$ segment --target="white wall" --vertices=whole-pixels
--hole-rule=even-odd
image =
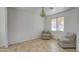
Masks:
[[[77,39],[76,48],[77,46],[76,51],[78,51],[79,53],[79,8],[75,8],[77,9],[77,25],[78,23],[77,28]]]
[[[46,17],[45,23],[46,27],[45,25],[45,30],[47,30],[51,31],[51,21],[52,19],[60,16],[64,16],[64,23],[65,21],[64,28],[65,26],[64,31],[65,32],[61,32],[55,31],[57,32],[52,31],[52,35],[55,35],[56,37],[60,37],[59,36],[64,34],[66,32],[77,32],[77,13],[75,7],[74,9],[68,10],[57,14]]]
[[[39,13],[34,13],[33,11],[33,13],[29,11],[27,11],[28,7],[26,10],[19,8],[21,9],[13,8],[8,8],[8,43],[11,44],[15,43],[29,40],[39,38],[40,34],[43,29],[43,23],[44,25],[43,20],[40,16]],[[30,10],[30,9],[29,8],[29,10]]]
[[[8,47],[7,38],[7,8],[3,7],[0,7],[0,47]]]

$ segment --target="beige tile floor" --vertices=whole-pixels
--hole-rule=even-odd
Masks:
[[[47,40],[37,39],[33,39],[35,40],[32,40],[20,43],[11,45],[7,48],[0,48],[0,52],[75,52],[75,49],[63,49],[58,45],[56,40],[55,39]]]

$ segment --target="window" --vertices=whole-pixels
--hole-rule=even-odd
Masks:
[[[52,24],[51,29],[54,31],[56,31],[56,19],[52,19],[51,26]]]
[[[54,19],[52,19],[51,26],[52,31],[64,31],[64,17],[58,17]]]

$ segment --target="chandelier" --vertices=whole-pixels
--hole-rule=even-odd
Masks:
[[[46,15],[44,8],[43,6],[40,14],[41,17],[45,17]]]

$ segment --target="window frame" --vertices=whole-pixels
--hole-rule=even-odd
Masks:
[[[56,19],[56,30],[55,31],[59,31],[63,32],[64,31],[64,27],[63,30],[58,30],[57,27],[58,29],[57,25],[58,23],[57,22],[57,18],[64,17],[63,22],[65,18],[64,16],[59,16],[54,18],[51,20]],[[55,30],[52,30],[52,20],[51,23],[51,31],[53,31]],[[64,25],[64,24],[63,23],[63,25]]]

